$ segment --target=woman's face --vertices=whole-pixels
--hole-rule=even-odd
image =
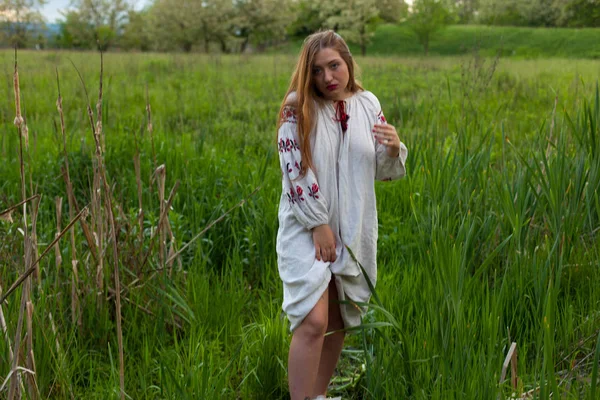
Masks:
[[[317,52],[313,66],[312,73],[313,81],[318,91],[322,94],[325,99],[337,101],[345,99],[349,94],[347,90],[349,75],[348,66],[341,56],[336,50],[329,48],[325,48]]]

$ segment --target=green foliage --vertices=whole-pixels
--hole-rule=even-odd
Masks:
[[[43,19],[38,9],[45,3],[45,0],[0,0],[0,44],[7,44],[11,47],[24,48],[41,43],[39,37],[40,34],[43,29]]]
[[[408,25],[415,34],[424,49],[425,55],[429,54],[429,45],[433,34],[440,30],[450,22],[450,14],[445,4],[442,0],[415,0],[412,7],[412,11],[409,18]]]
[[[582,0],[571,0],[562,8],[562,17],[561,21],[564,26],[575,27],[600,27],[600,6],[596,1]]]
[[[303,39],[310,34],[319,30],[324,24],[326,19],[323,15],[318,6],[318,2],[314,0],[301,0],[297,3],[295,11],[297,17],[290,25],[287,30],[287,32],[291,37]]]
[[[322,15],[326,15],[327,17],[324,24],[327,28],[332,29],[340,33],[345,39],[358,45],[363,56],[366,55],[367,45],[370,43],[376,27],[380,20],[378,16],[379,11],[375,0],[334,0],[321,6]]]

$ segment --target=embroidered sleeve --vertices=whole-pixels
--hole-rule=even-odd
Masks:
[[[408,152],[406,146],[401,141],[400,145],[400,149],[398,157],[388,157],[387,150],[385,145],[375,141],[376,151],[376,174],[375,178],[378,180],[388,181],[402,178],[406,173],[405,168],[405,164]],[[376,124],[387,124],[386,118],[381,110],[380,110],[376,118]]]
[[[280,165],[282,172],[282,187],[293,212],[300,223],[307,229],[328,223],[328,205],[320,190],[315,174],[311,169],[307,169],[305,175],[300,177],[302,166],[302,155],[298,141],[296,113],[294,107],[285,107],[282,112],[281,123],[278,134],[278,146]]]

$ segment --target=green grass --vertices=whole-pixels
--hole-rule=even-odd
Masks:
[[[364,330],[348,339],[336,380],[337,394],[347,399],[506,399],[513,391],[507,382],[498,384],[503,359],[512,341],[518,342],[520,391],[540,387],[540,398],[590,399],[599,391],[590,379],[597,377],[600,319],[599,229],[600,225],[600,102],[597,84],[600,62],[589,60],[493,60],[466,55],[459,57],[359,58],[364,86],[378,95],[388,120],[396,126],[409,151],[405,180],[376,185],[380,223],[378,301],[366,316]],[[138,54],[106,54],[103,108],[107,173],[122,213],[118,213],[121,279],[128,288],[122,310],[127,394],[136,399],[289,399],[285,373],[290,336],[280,310],[282,295],[275,254],[280,175],[275,157],[276,114],[295,58],[279,55],[257,57]],[[67,240],[61,242],[63,265],[57,268],[53,256],[42,261],[41,287],[34,290],[33,338],[39,388],[43,398],[118,398],[119,389],[118,355],[113,300],[98,304],[94,290],[95,269],[79,226],[76,230],[82,314],[82,326],[72,325],[70,252]],[[76,194],[81,205],[90,202],[93,142],[86,116],[84,92],[69,60],[79,67],[91,97],[97,97],[99,58],[92,53],[22,52],[19,57],[23,107],[31,136],[25,167],[35,192],[43,194],[38,225],[40,251],[55,235],[54,196],[65,196],[57,126],[55,66],[60,74],[68,136],[68,153]],[[155,254],[140,271],[139,250],[148,251],[151,233],[159,218],[151,141],[144,129],[146,83],[152,108],[157,163],[167,165],[167,192],[178,179],[180,183],[169,218],[178,247],[189,242],[198,231],[260,186],[261,190],[182,253],[182,268],[170,276],[150,271],[161,266]],[[0,211],[20,200],[19,171],[12,88],[12,52],[0,53],[4,72],[0,91],[0,185]],[[12,223],[0,221],[0,283],[5,291],[23,267],[19,214]],[[137,242],[137,196],[133,162],[137,140],[140,147],[145,222],[142,242]],[[10,335],[14,341],[21,290],[17,290],[3,306]],[[0,378],[9,374],[7,343],[0,340]],[[106,254],[104,299],[112,285],[110,247]],[[62,227],[67,223],[67,208],[64,204]],[[50,312],[58,330],[50,327]]]

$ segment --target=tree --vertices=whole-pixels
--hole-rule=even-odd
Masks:
[[[297,16],[288,29],[288,34],[295,37],[299,37],[303,38],[314,32],[315,32],[325,25],[326,17],[322,15],[320,2],[313,0],[301,0],[294,5],[293,13]]]
[[[290,0],[236,0],[234,6],[236,11],[236,15],[234,27],[235,36],[240,39],[240,51],[243,52],[247,49],[249,44],[253,44],[261,49],[270,43],[276,42],[284,38],[286,34],[286,28],[294,21]]]
[[[82,36],[87,38],[91,35],[93,42],[98,49],[104,51],[115,44],[117,38],[122,34],[124,27],[127,24],[129,13],[134,7],[126,0],[72,0],[72,4],[73,10],[66,15],[71,14],[71,21],[76,22],[75,24],[71,24],[67,23],[65,27],[69,35],[73,37]]]
[[[559,13],[558,24],[562,26],[575,27],[600,27],[600,2],[597,0],[555,0],[554,4]]]
[[[396,23],[400,22],[404,18],[405,18],[408,12],[408,7],[407,3],[403,0],[380,0],[376,2],[376,6],[378,10],[380,18],[384,21],[390,23]]]
[[[493,25],[528,26],[557,26],[560,16],[560,6],[557,4],[565,2],[565,0],[531,0],[527,1],[515,0],[480,0],[479,19],[481,22]],[[566,1],[571,2],[571,0]]]
[[[366,56],[366,49],[371,40],[377,25],[382,20],[378,18],[379,14],[376,0],[334,0],[327,3],[323,3],[323,12],[330,15],[325,22],[326,26],[337,31],[348,41],[359,45],[363,56]]]
[[[43,19],[38,8],[45,4],[45,0],[0,0],[0,41],[6,41],[12,46],[20,48],[26,47],[30,43],[33,38],[37,38],[41,27],[43,27]]]
[[[474,18],[479,6],[479,0],[452,0],[450,1],[452,11],[456,16],[458,23],[463,24],[467,24],[473,21]]]
[[[416,35],[419,41],[424,48],[425,54],[429,55],[429,46],[432,35],[443,28],[451,22],[451,16],[445,4],[440,0],[414,0],[412,8],[412,12],[409,18],[409,25],[411,29]]]
[[[89,49],[95,47],[94,33],[84,20],[79,12],[75,11],[69,11],[64,15],[64,19],[60,24],[60,34],[56,41],[60,47],[66,48]]]
[[[173,0],[156,0],[150,10],[150,24],[153,28],[153,33],[152,35],[155,40],[155,46],[160,50],[172,50],[173,46],[185,52],[190,52],[193,46],[198,42],[201,31],[201,25],[199,21],[202,10],[202,5],[200,1]]]
[[[555,0],[532,0],[527,2],[517,2],[517,10],[526,26],[542,26],[549,27],[556,26],[560,15],[560,10],[555,5]]]
[[[218,44],[223,52],[229,52],[233,41],[234,8],[232,0],[209,0],[201,1],[179,0],[156,0],[149,12],[149,24],[152,28],[152,36],[155,40],[157,48],[161,50],[170,50],[174,47],[189,53],[195,45],[202,43],[206,53],[210,51],[210,43],[214,42]]]
[[[131,10],[128,13],[128,23],[124,26],[122,35],[120,39],[120,45],[126,49],[138,49],[144,51],[150,50],[152,45],[152,35],[150,29],[148,10],[139,11]]]
[[[523,26],[528,24],[522,14],[522,9],[520,9],[519,0],[481,0],[480,4],[478,20],[483,23],[491,25],[502,25]]]

